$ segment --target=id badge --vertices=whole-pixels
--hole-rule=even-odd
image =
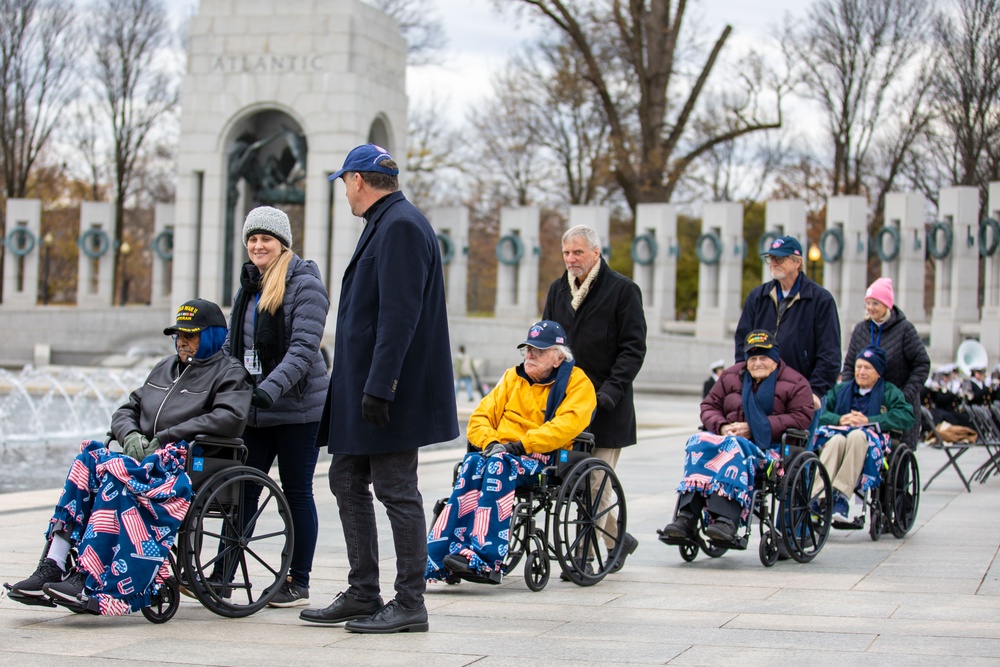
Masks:
[[[255,349],[245,351],[244,357],[244,366],[249,373],[254,376],[261,375],[261,369],[260,362]]]

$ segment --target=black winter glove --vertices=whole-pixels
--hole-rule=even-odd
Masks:
[[[520,441],[516,441],[509,443],[505,444],[504,447],[507,453],[518,456],[522,456],[526,454],[526,450],[525,449]]]
[[[273,404],[273,398],[259,387],[254,388],[251,400],[251,406],[258,408],[265,409],[270,408]]]
[[[597,392],[596,397],[598,408],[602,410],[609,411],[613,410],[615,406],[615,403],[610,396],[603,392]]]
[[[366,422],[379,428],[383,427],[389,423],[389,403],[387,400],[364,393],[362,401],[362,414],[363,418]]]

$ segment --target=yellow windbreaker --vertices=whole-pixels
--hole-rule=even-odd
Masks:
[[[482,450],[492,442],[508,443],[520,440],[527,454],[548,452],[558,449],[571,449],[573,439],[589,425],[596,406],[596,397],[593,385],[580,367],[573,367],[566,390],[566,395],[553,419],[545,423],[544,418],[547,401],[552,382],[534,384],[518,373],[518,366],[507,370],[498,384],[482,401],[470,417],[467,434],[469,442]]]

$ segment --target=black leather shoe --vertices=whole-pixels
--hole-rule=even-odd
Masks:
[[[622,548],[618,557],[608,572],[612,573],[616,573],[621,570],[624,566],[626,558],[635,551],[638,545],[638,540],[633,536],[626,532],[624,535]]]
[[[426,607],[422,606],[416,610],[407,610],[396,600],[392,600],[370,617],[363,620],[353,620],[345,623],[345,629],[352,632],[359,633],[385,634],[400,632],[427,632],[429,628],[428,617]]]
[[[384,607],[382,597],[366,602],[359,601],[341,591],[330,605],[322,609],[306,609],[300,612],[300,619],[309,622],[324,624],[337,624],[358,619],[367,619]]]
[[[444,557],[443,562],[445,569],[456,574],[475,574],[471,567],[469,559],[463,555],[457,554],[449,554]]]
[[[665,526],[662,530],[658,531],[661,536],[673,539],[693,539],[696,531],[696,517],[692,514],[683,510],[678,512],[676,518],[670,523]]]
[[[729,520],[723,517],[718,517],[704,531],[706,537],[713,542],[724,543],[731,543],[735,541],[736,537],[736,526]]]

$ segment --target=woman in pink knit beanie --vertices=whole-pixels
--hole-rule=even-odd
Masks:
[[[883,378],[899,388],[913,407],[915,415],[920,416],[920,391],[929,374],[930,362],[926,349],[913,325],[895,304],[893,285],[891,278],[883,277],[875,280],[868,288],[865,294],[866,317],[854,326],[841,374],[841,382],[848,382],[854,378],[854,360],[862,349],[870,345],[882,348],[886,352],[887,366]],[[919,436],[919,418],[914,425],[904,433],[903,441],[913,446]]]

